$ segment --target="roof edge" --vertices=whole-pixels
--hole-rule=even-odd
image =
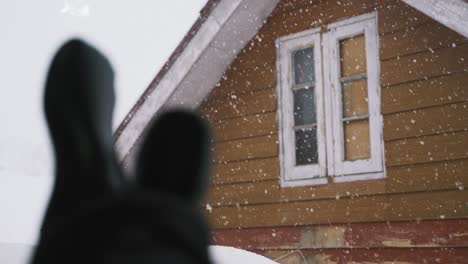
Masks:
[[[200,29],[205,21],[210,15],[217,5],[221,0],[208,0],[204,7],[199,11],[200,15],[191,27],[178,45],[172,53],[159,71],[142,94],[134,105],[121,122],[115,131],[113,135],[114,139],[114,144],[118,139],[127,126],[130,121],[134,115],[141,107],[148,97],[154,90],[163,77],[175,62],[182,52]]]
[[[150,120],[149,114],[153,115],[162,107],[173,105],[184,106],[184,98],[195,96],[201,98],[207,94],[200,93],[191,95],[187,89],[187,82],[191,81],[200,87],[213,84],[209,82],[197,82],[193,77],[194,71],[200,73],[200,65],[207,66],[207,59],[202,56],[212,56],[217,61],[225,60],[226,62],[214,66],[222,67],[223,72],[229,65],[243,46],[236,44],[231,44],[233,49],[229,50],[224,49],[225,44],[220,46],[220,40],[226,40],[226,34],[237,33],[232,29],[246,26],[257,31],[261,24],[259,21],[251,21],[245,25],[238,22],[234,16],[238,13],[243,13],[244,18],[250,20],[257,20],[249,15],[259,15],[264,20],[272,11],[279,0],[208,0],[204,7],[200,11],[200,15],[152,81],[114,132],[114,142],[120,159],[124,158],[132,149]],[[407,4],[442,24],[468,38],[468,2],[464,0],[401,0]],[[234,39],[245,44],[253,36],[248,37],[250,33],[242,32],[243,39]],[[160,86],[161,90],[156,96],[152,93]],[[251,14],[245,14],[250,5]],[[190,64],[185,67],[180,67],[183,63]],[[217,71],[214,78],[220,77]],[[222,56],[223,52],[230,55]],[[263,7],[258,9],[256,4]],[[177,72],[182,68],[182,72]]]
[[[428,16],[449,28],[464,36],[464,37],[468,37],[468,2],[464,0],[446,0],[442,1],[438,0],[402,0],[407,4]]]
[[[121,124],[114,134],[114,143],[119,161],[126,157],[134,148],[149,122],[160,110],[177,107],[193,109],[204,99],[220,80],[225,71],[245,45],[252,39],[276,6],[279,0],[210,0],[202,10],[200,17],[195,23],[170,57],[168,61],[159,72]]]

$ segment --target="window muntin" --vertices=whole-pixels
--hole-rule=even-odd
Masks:
[[[383,155],[382,126],[380,110],[380,100],[378,46],[376,19],[375,12],[328,25],[327,31],[321,32],[318,28],[277,39],[278,56],[277,65],[278,73],[279,127],[281,174],[281,181],[283,186],[327,183],[326,175],[333,176],[335,182],[383,177]]]

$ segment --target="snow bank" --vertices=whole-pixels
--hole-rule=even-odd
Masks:
[[[235,248],[231,247],[221,246],[210,246],[209,249],[210,254],[214,263],[212,264],[240,264],[238,263],[247,264],[278,264],[278,263],[260,255],[248,251]]]

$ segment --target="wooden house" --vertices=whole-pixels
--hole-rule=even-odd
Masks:
[[[162,109],[178,106],[199,109],[211,123],[216,136],[213,180],[204,208],[213,228],[213,237],[216,244],[238,247],[257,252],[283,263],[468,263],[468,257],[468,27],[468,2],[461,0],[359,0],[209,0],[199,19],[116,132],[116,146],[124,165],[130,168],[139,137],[151,118]]]

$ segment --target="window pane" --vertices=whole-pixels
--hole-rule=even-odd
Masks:
[[[315,102],[314,97],[314,88],[309,88],[305,89],[293,90],[294,98],[294,115],[295,125],[315,124],[316,120]]]
[[[366,67],[366,61],[365,40],[364,35],[359,35],[351,38],[340,40],[340,51],[341,69],[341,73],[342,77],[351,76],[358,74],[367,72]]]
[[[362,79],[354,81],[343,83],[342,86],[343,113],[343,117],[348,117],[359,116],[368,114],[368,109],[367,86],[367,79]]]
[[[364,120],[360,120],[354,121],[344,122],[344,129],[345,151],[345,160],[353,160],[366,159],[370,158],[370,144],[369,129],[369,125],[368,118]]]
[[[312,83],[315,81],[314,64],[314,60],[313,47],[304,49],[293,52],[293,64],[294,76],[295,84],[299,84]]]
[[[316,132],[316,127],[308,129],[302,129],[295,131],[296,155],[296,165],[314,164],[318,162],[318,156]]]

